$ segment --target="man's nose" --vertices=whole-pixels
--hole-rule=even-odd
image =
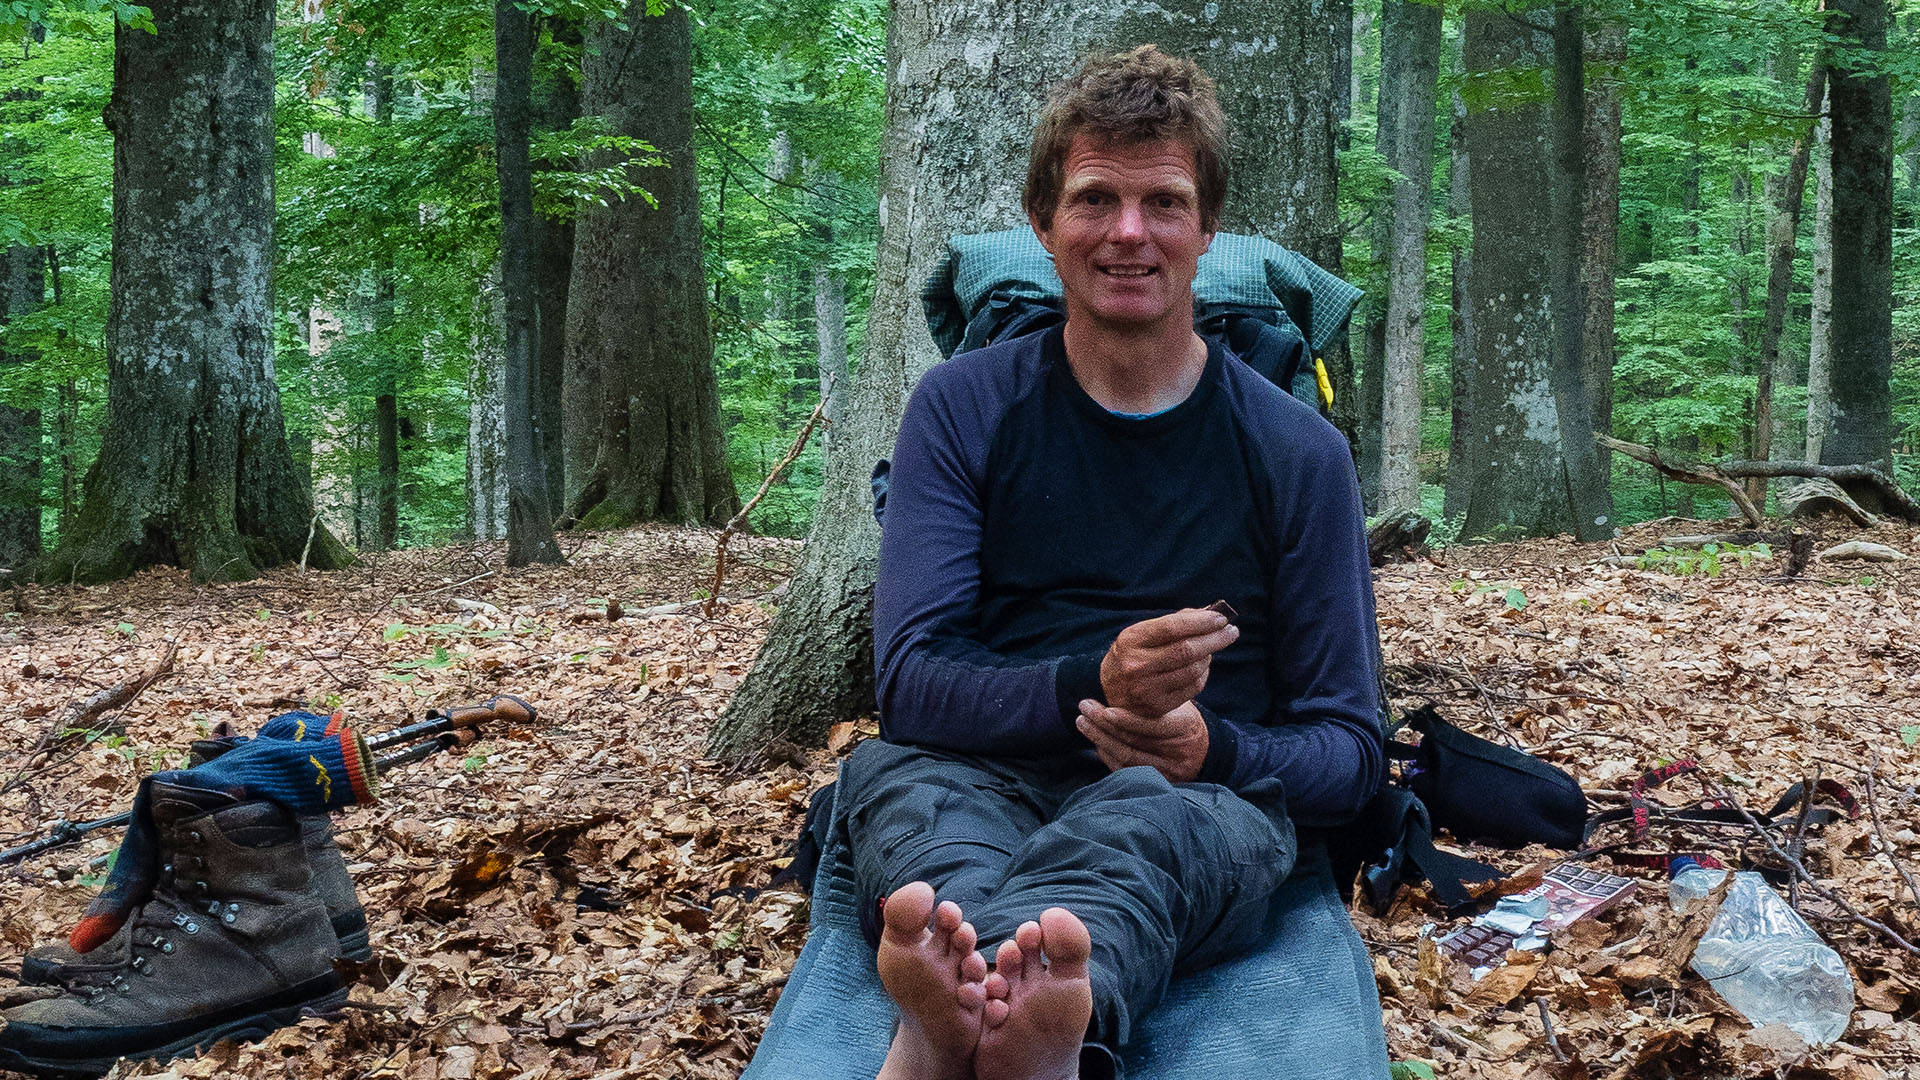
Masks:
[[[1144,209],[1139,203],[1122,201],[1110,232],[1110,239],[1120,242],[1138,242],[1144,240],[1147,234]]]

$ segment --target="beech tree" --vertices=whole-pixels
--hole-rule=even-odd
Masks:
[[[533,259],[535,241],[530,159],[531,79],[534,50],[532,17],[512,0],[497,0],[495,10],[497,77],[494,117],[497,171],[501,203],[501,287],[505,334],[504,404],[507,452],[508,494],[507,532],[509,565],[564,562],[554,537],[546,470],[538,458],[541,437],[537,424],[535,396],[541,381],[536,366],[539,355]]]
[[[1404,0],[1382,0],[1382,88],[1379,111],[1380,150],[1388,166],[1396,172],[1387,209],[1387,290],[1381,350],[1381,459],[1378,506],[1381,512],[1419,509],[1420,499],[1421,370],[1425,338],[1428,217],[1434,164],[1434,128],[1437,81],[1442,39],[1442,12],[1439,6]]]
[[[85,480],[82,510],[40,572],[49,581],[112,579],[156,563],[180,564],[201,580],[243,580],[265,567],[301,560],[322,569],[347,565],[352,557],[313,516],[311,494],[289,454],[274,371],[270,269],[274,222],[272,4],[266,0],[183,0],[153,8],[153,32],[120,25],[115,34],[114,89],[105,120],[114,137],[111,306],[107,324],[108,404],[101,451]]]
[[[1886,0],[1832,0],[1833,32],[1846,43],[1829,68],[1832,171],[1832,272],[1830,424],[1818,459],[1825,464],[1887,462],[1892,449],[1892,112],[1888,76],[1877,69],[1886,50],[1889,15]]]
[[[1292,0],[1217,5],[1189,0],[1148,9],[1033,0],[945,2],[902,0],[894,4],[888,32],[888,92],[881,186],[882,233],[875,291],[845,430],[838,432],[813,530],[767,643],[709,740],[716,753],[741,753],[775,736],[816,741],[833,722],[873,711],[871,604],[878,540],[867,476],[876,460],[888,455],[908,393],[937,358],[918,295],[951,235],[1026,225],[1019,201],[1033,121],[1045,87],[1068,73],[1085,51],[1154,41],[1172,52],[1198,56],[1216,80],[1236,139],[1224,229],[1255,232],[1321,259],[1338,244],[1334,168],[1335,88],[1328,78],[1335,41],[1323,8]]]
[[[1577,278],[1579,253],[1574,231],[1582,210],[1579,158],[1585,130],[1578,110],[1541,92],[1555,61],[1556,41],[1578,40],[1577,22],[1546,12],[1471,11],[1465,18],[1465,65],[1478,78],[1484,100],[1467,117],[1472,183],[1473,253],[1469,293],[1474,325],[1468,429],[1454,431],[1454,439],[1468,441],[1469,473],[1462,488],[1463,535],[1539,535],[1571,530],[1585,537],[1607,526],[1603,490],[1595,491],[1595,463],[1578,336],[1577,293],[1570,296],[1568,278]],[[1580,79],[1562,58],[1553,85]],[[1516,198],[1514,191],[1538,193],[1546,197]],[[1549,258],[1542,258],[1540,238],[1548,239]]]
[[[666,158],[666,168],[649,170],[640,182],[647,192],[587,202],[577,224],[567,327],[566,414],[572,419],[599,418],[568,436],[569,517],[591,528],[651,520],[722,524],[740,508],[726,459],[708,317],[700,200],[693,144],[691,40],[686,9],[672,6],[663,15],[644,15],[640,7],[599,24],[587,38],[582,108],[619,134],[648,143]],[[589,167],[606,168],[631,152],[618,148],[598,154]]]
[[[42,419],[39,409],[0,400],[0,569],[20,571],[41,554],[41,465]],[[39,307],[43,299],[45,250],[41,247],[12,244],[0,249],[0,328]],[[29,364],[35,358],[16,350],[0,350],[0,367]]]

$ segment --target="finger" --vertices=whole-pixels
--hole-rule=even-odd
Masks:
[[[1150,646],[1127,645],[1121,647],[1120,672],[1130,677],[1148,677],[1208,664],[1213,655],[1237,641],[1240,633],[1237,627],[1229,625],[1215,632],[1183,638]]]
[[[1153,739],[1104,727],[1097,720],[1082,717],[1081,730],[1094,744],[1096,751],[1102,754],[1104,763],[1112,767],[1122,767],[1139,762],[1135,760],[1153,749]],[[1106,759],[1110,755],[1123,764],[1116,766],[1113,761]]]
[[[1121,633],[1129,639],[1129,643],[1150,648],[1189,638],[1218,632],[1229,624],[1227,618],[1219,613],[1196,608],[1188,608],[1166,615],[1132,624]]]
[[[1164,736],[1168,726],[1158,717],[1150,717],[1119,707],[1105,706],[1093,701],[1084,701],[1080,705],[1082,716],[1102,730],[1131,743],[1137,738],[1154,738]]]

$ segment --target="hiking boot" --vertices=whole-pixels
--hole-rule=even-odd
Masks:
[[[109,969],[93,955],[113,947],[113,940],[86,955],[91,972],[59,996],[0,1012],[0,1067],[54,1076],[98,1076],[120,1058],[168,1060],[225,1040],[255,1038],[297,1020],[303,1011],[336,1008],[347,996],[330,962],[337,944],[302,851],[302,829],[283,807],[264,801],[240,803],[223,794],[154,781],[150,795],[161,869],[150,898],[128,918],[119,966]]]
[[[326,908],[338,944],[334,956],[362,964],[372,959],[366,916],[335,840],[330,815],[322,814],[299,818],[301,838],[313,885]],[[65,941],[50,942],[28,951],[21,959],[19,981],[27,985],[88,985],[98,974],[118,971],[126,961],[126,927],[85,955],[76,951]],[[198,740],[192,746],[190,765],[204,764],[234,745],[224,740]]]

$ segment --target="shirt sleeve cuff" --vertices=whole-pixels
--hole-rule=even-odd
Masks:
[[[1211,710],[1195,703],[1206,725],[1209,743],[1197,780],[1231,787],[1238,758],[1238,732],[1234,725]]]
[[[1056,696],[1061,718],[1070,720],[1079,714],[1079,701],[1090,699],[1106,704],[1100,677],[1100,665],[1104,656],[1105,652],[1063,657],[1055,668]]]

